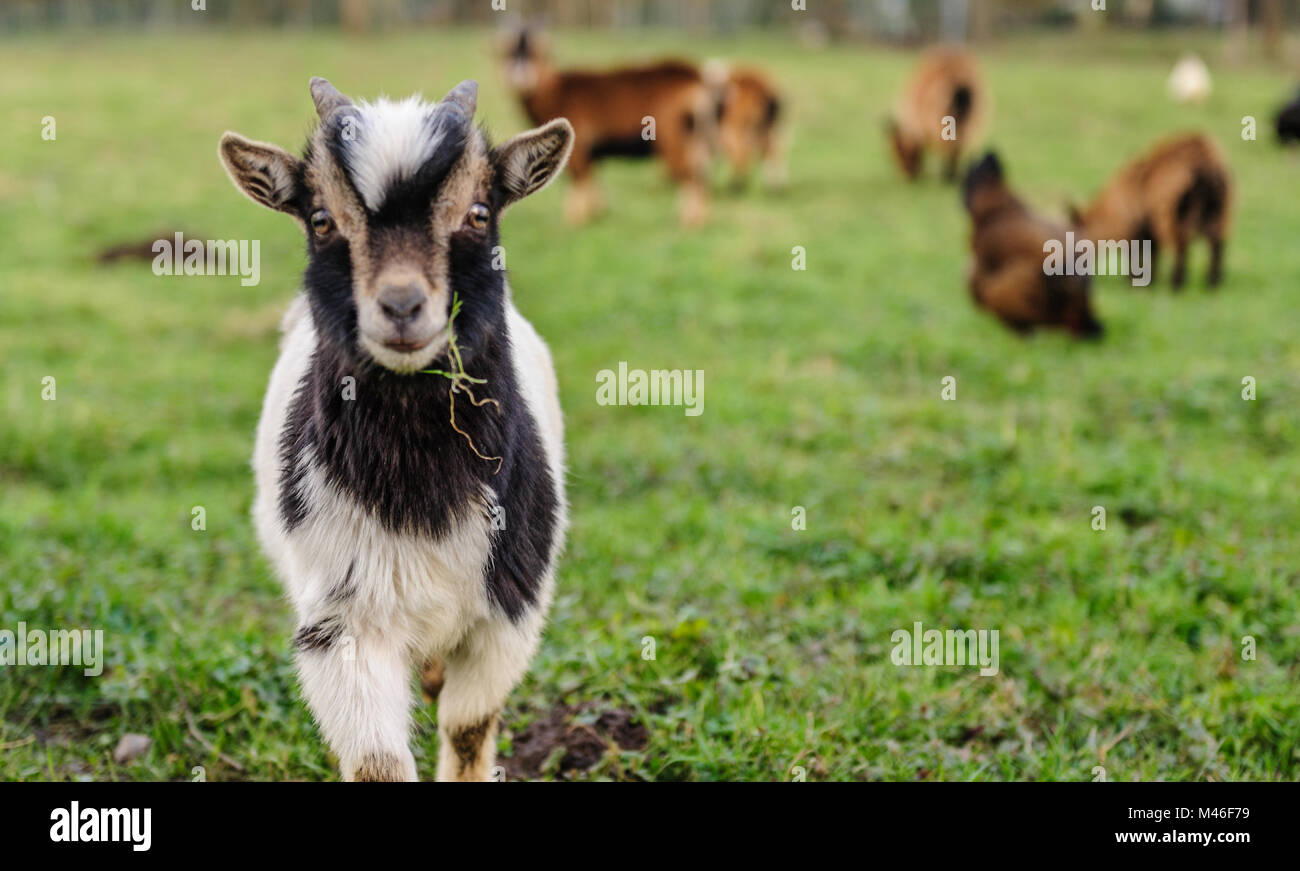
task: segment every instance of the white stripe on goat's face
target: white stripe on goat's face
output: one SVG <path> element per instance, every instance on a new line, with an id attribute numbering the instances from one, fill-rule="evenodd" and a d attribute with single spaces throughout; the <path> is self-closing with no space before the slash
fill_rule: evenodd
<path id="1" fill-rule="evenodd" d="M 340 143 L 348 173 L 366 208 L 373 213 L 378 211 L 391 187 L 411 179 L 430 159 L 446 137 L 446 131 L 434 123 L 440 105 L 427 104 L 417 95 L 398 101 L 381 98 L 372 104 L 364 101 L 357 103 L 351 139 L 344 137 Z"/>

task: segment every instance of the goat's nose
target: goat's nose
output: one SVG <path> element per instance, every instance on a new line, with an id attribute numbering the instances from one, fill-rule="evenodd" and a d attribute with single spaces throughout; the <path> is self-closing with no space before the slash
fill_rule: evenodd
<path id="1" fill-rule="evenodd" d="M 399 326 L 416 318 L 421 312 L 425 295 L 417 285 L 408 284 L 406 285 L 387 285 L 381 288 L 378 298 L 380 307 L 390 320 Z"/>

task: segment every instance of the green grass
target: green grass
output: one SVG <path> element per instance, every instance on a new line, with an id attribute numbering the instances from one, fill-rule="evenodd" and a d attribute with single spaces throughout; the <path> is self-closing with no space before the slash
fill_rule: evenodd
<path id="1" fill-rule="evenodd" d="M 718 196 L 708 228 L 684 233 L 673 224 L 674 194 L 654 167 L 626 162 L 601 170 L 612 212 L 581 231 L 561 226 L 561 184 L 512 211 L 503 228 L 516 301 L 553 348 L 567 417 L 573 520 L 550 626 L 532 670 L 505 710 L 502 743 L 558 702 L 633 709 L 649 725 L 650 745 L 567 777 L 670 780 L 789 779 L 796 764 L 812 779 L 1090 779 L 1100 763 L 1110 779 L 1288 779 L 1300 776 L 1300 542 L 1297 289 L 1300 158 L 1274 147 L 1266 125 L 1291 81 L 1261 67 L 1216 70 L 1214 98 L 1200 109 L 1172 106 L 1162 88 L 1179 42 L 1058 38 L 1000 46 L 985 57 L 997 105 L 991 137 L 1021 194 L 1058 215 L 1154 138 L 1186 127 L 1210 130 L 1225 147 L 1239 185 L 1238 208 L 1222 291 L 1203 290 L 1205 251 L 1195 251 L 1192 287 L 1180 296 L 1100 279 L 1096 306 L 1109 331 L 1097 346 L 1050 334 L 1019 340 L 972 306 L 963 285 L 968 227 L 954 190 L 931 178 L 909 187 L 888 164 L 879 125 L 915 56 L 874 47 L 808 51 L 775 36 L 719 44 L 656 34 L 561 36 L 563 57 L 596 62 L 668 52 L 758 59 L 784 83 L 793 124 L 790 191 Z M 131 36 L 6 44 L 0 56 L 0 257 L 4 408 L 0 426 L 0 627 L 101 627 L 110 652 L 104 677 L 51 667 L 0 671 L 0 779 L 185 779 L 200 765 L 211 779 L 336 778 L 295 684 L 289 645 L 293 618 L 256 544 L 249 517 L 252 436 L 276 347 L 276 324 L 303 267 L 302 240 L 289 219 L 255 208 L 229 185 L 215 156 L 224 129 L 297 148 L 313 116 L 306 78 L 323 73 L 350 95 L 441 93 L 464 76 L 481 79 L 480 114 L 501 137 L 523 122 L 489 61 L 490 34 L 475 31 L 354 41 L 304 35 Z M 209 238 L 262 239 L 262 285 L 243 288 L 235 277 L 155 278 L 145 265 L 94 266 L 96 249 L 172 226 Z M 891 632 L 912 626 L 999 629 L 1001 673 L 988 679 L 962 668 L 897 668 L 889 660 Z M 595 373 L 623 360 L 631 366 L 704 369 L 705 411 L 597 406 Z M 422 707 L 414 740 L 421 776 L 432 777 L 437 754 L 432 707 Z M 122 732 L 152 735 L 153 749 L 124 767 L 110 757 Z M 1261 119 L 1260 142 L 1239 138 L 1245 114 Z M 956 376 L 958 401 L 940 401 L 940 380 Z M 57 401 L 41 401 L 43 376 L 57 377 Z M 57 141 L 40 139 L 44 115 L 57 117 Z M 807 248 L 807 271 L 789 268 L 794 245 Z M 206 507 L 207 531 L 190 529 L 193 506 Z M 1257 378 L 1258 401 L 1241 400 L 1245 375 Z M 1091 529 L 1094 505 L 1108 508 L 1107 530 Z M 1258 659 L 1241 660 L 1244 635 L 1258 640 Z M 807 529 L 792 530 L 792 507 L 806 507 Z M 657 659 L 642 659 L 642 637 L 655 637 Z"/>

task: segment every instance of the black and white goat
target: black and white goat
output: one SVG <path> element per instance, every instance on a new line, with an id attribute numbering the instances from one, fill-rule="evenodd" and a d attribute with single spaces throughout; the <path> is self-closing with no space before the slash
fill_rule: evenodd
<path id="1" fill-rule="evenodd" d="M 563 168 L 574 141 L 571 125 L 560 118 L 493 148 L 473 122 L 478 86 L 465 81 L 434 105 L 417 98 L 355 103 L 317 77 L 310 88 L 320 119 L 302 158 L 227 131 L 218 154 L 235 185 L 258 204 L 291 215 L 306 233 L 308 260 L 301 293 L 285 317 L 281 355 L 270 377 L 253 458 L 258 490 L 253 512 L 262 545 L 284 580 L 300 621 L 294 642 L 303 692 L 347 780 L 414 780 L 418 775 L 408 741 L 414 667 L 441 664 L 445 680 L 439 700 L 439 780 L 484 780 L 492 775 L 497 715 L 535 653 L 552 596 L 554 568 L 566 525 L 561 411 L 549 350 L 513 304 L 504 271 L 494 268 L 500 216 L 511 204 L 547 185 Z M 431 368 L 471 375 L 475 383 L 421 371 Z"/>

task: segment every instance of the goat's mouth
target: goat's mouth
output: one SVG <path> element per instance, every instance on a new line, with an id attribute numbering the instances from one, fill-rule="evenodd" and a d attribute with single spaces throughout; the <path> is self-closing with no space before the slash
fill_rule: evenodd
<path id="1" fill-rule="evenodd" d="M 377 364 L 392 371 L 405 374 L 413 373 L 428 367 L 443 351 L 447 343 L 447 331 L 443 329 L 421 336 L 392 335 L 372 336 L 362 331 L 360 338 L 360 345 L 367 355 Z"/>
<path id="2" fill-rule="evenodd" d="M 433 337 L 421 339 L 404 339 L 406 338 L 386 340 L 381 343 L 387 349 L 400 353 L 412 353 L 420 351 L 429 345 L 432 341 Z"/>

